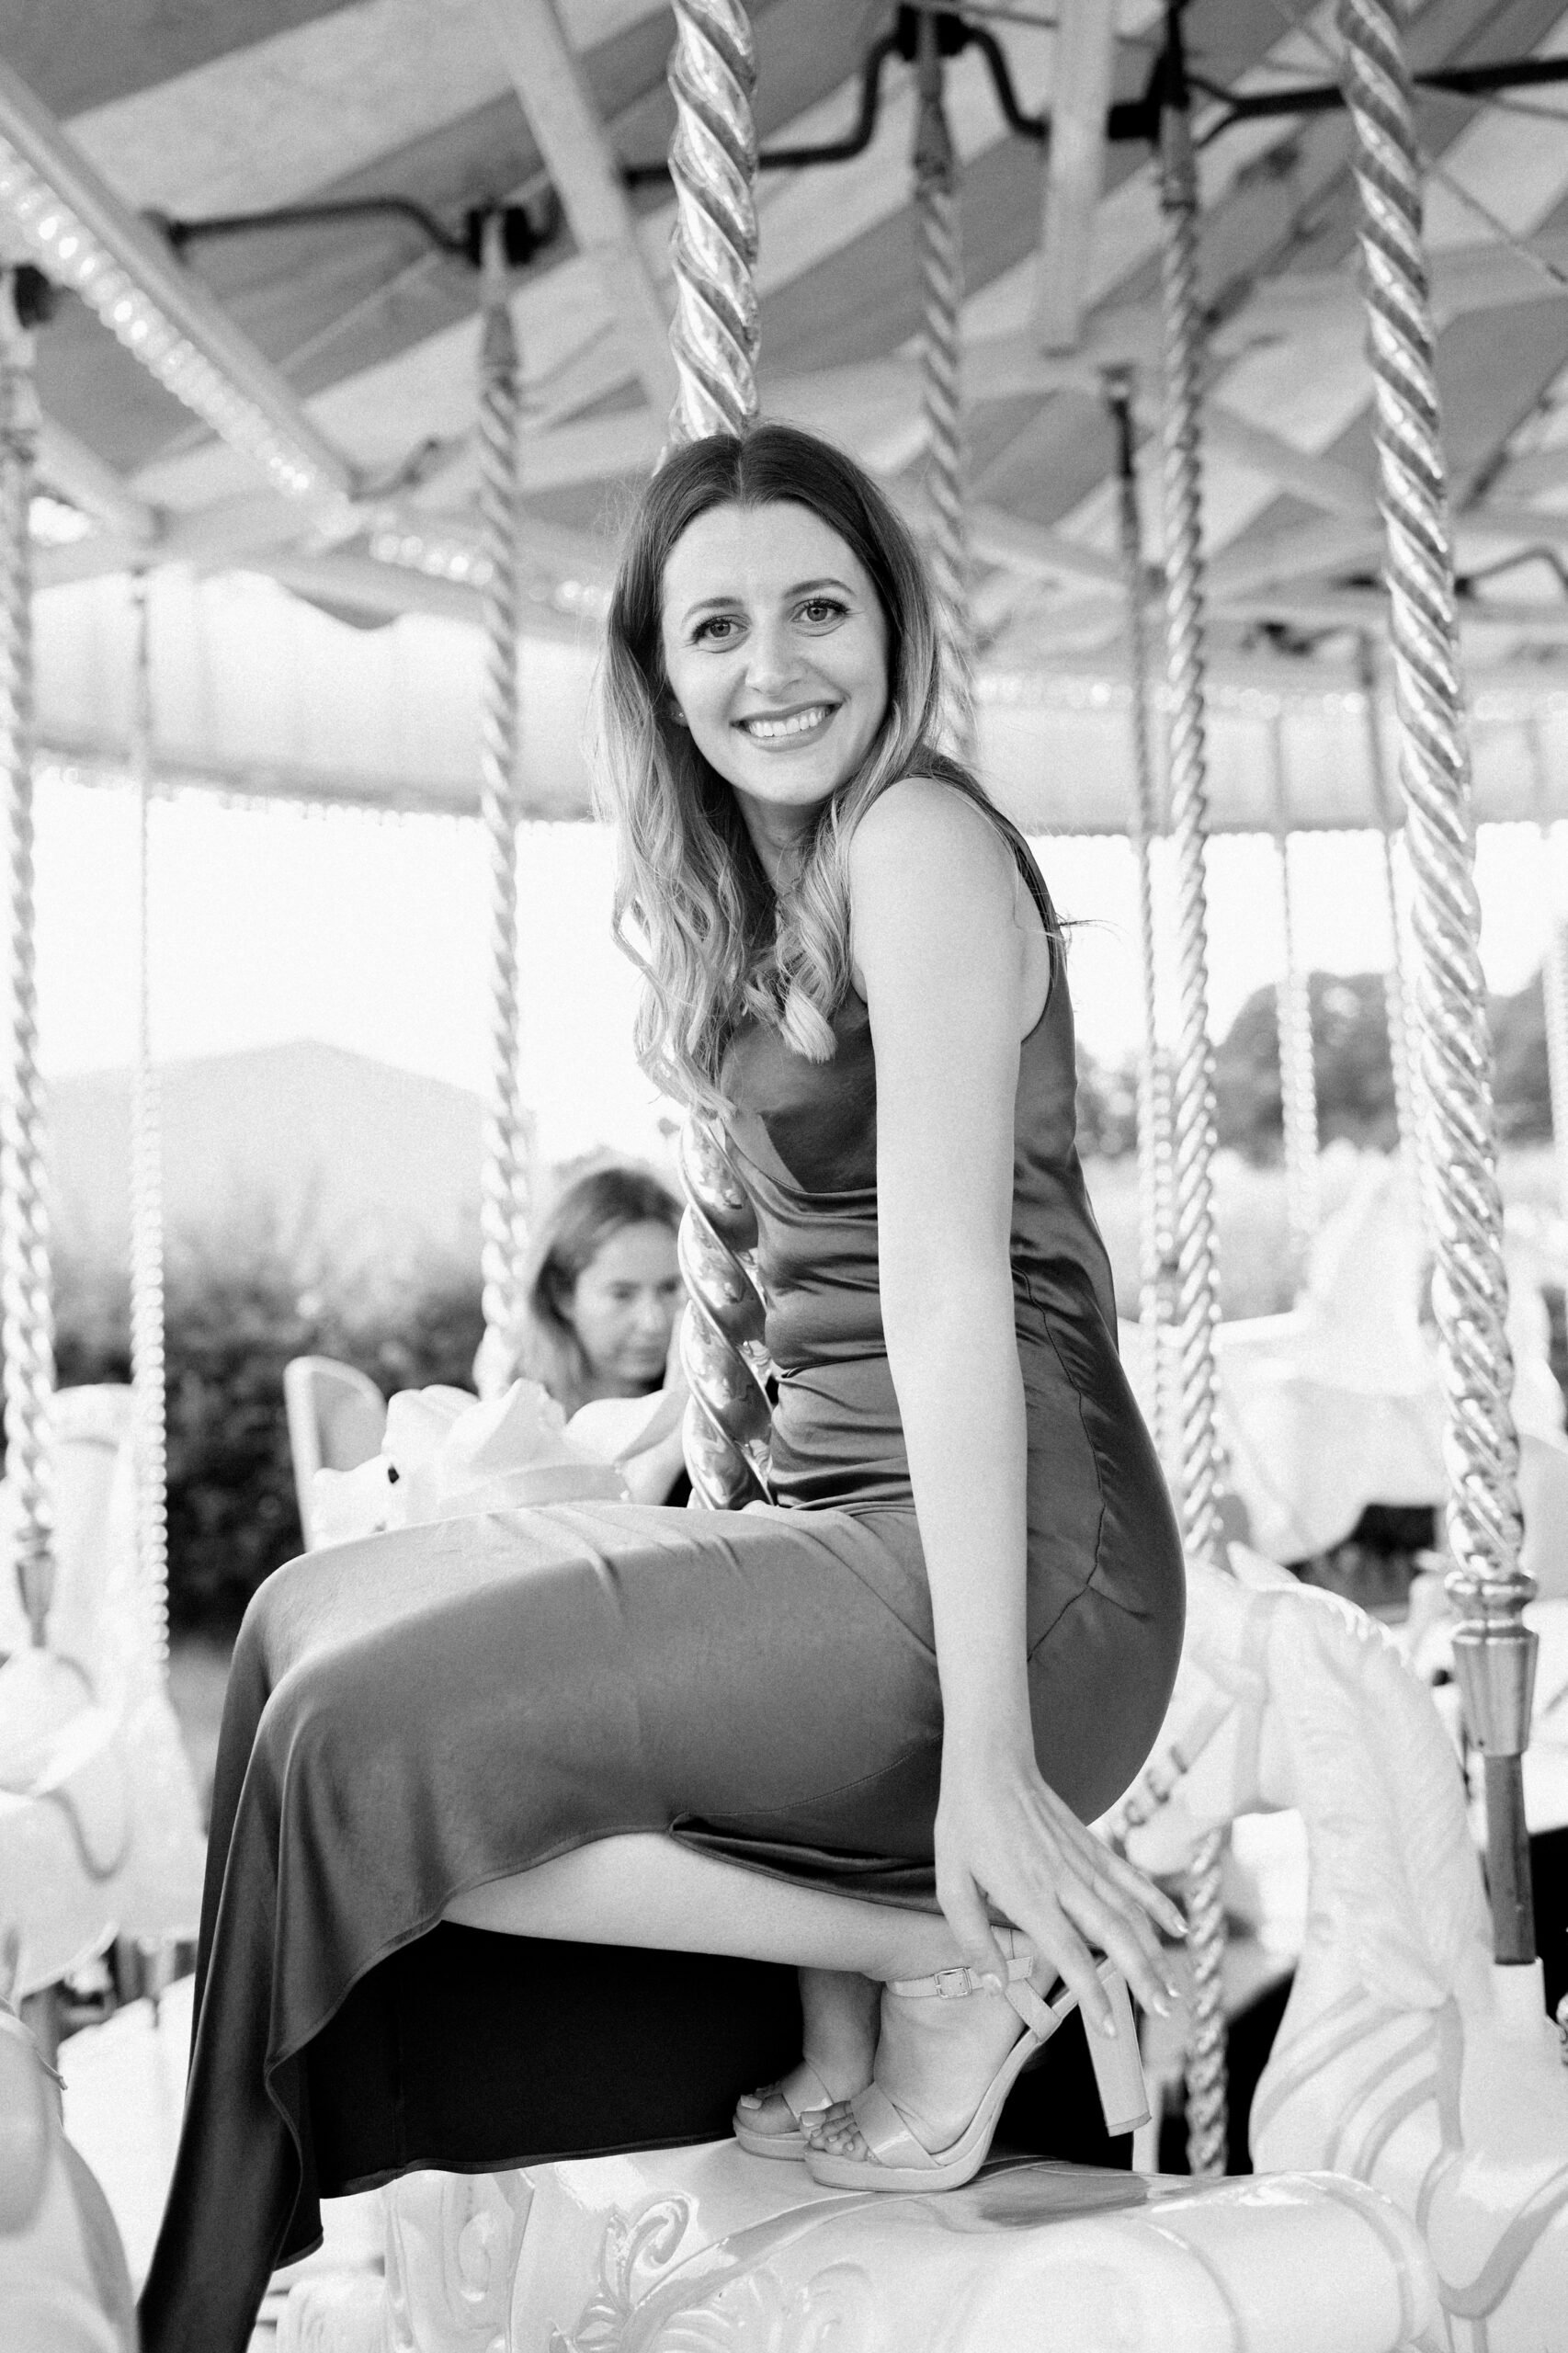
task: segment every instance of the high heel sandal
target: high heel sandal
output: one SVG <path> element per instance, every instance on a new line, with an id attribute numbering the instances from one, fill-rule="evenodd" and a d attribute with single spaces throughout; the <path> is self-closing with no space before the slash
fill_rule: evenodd
<path id="1" fill-rule="evenodd" d="M 1009 1960 L 1005 1995 L 1024 2023 L 1023 2032 L 993 2078 L 963 2133 L 943 2149 L 927 2151 L 876 2081 L 847 2101 L 867 2153 L 859 2157 L 834 2154 L 807 2140 L 803 2156 L 812 2177 L 823 2186 L 888 2192 L 937 2190 L 959 2188 L 973 2177 L 986 2158 L 1006 2096 L 1020 2074 L 1079 2003 L 1077 1995 L 1060 1983 L 1051 2000 L 1043 1998 L 1029 1981 L 1036 1963 L 1032 1952 L 1021 1950 Z M 1150 2114 L 1131 2000 L 1125 1981 L 1113 1963 L 1104 1960 L 1098 1967 L 1115 2026 L 1114 2038 L 1090 2028 L 1085 2034 L 1108 2133 L 1123 2133 L 1148 2121 Z M 888 1990 L 900 1996 L 960 1999 L 983 1989 L 980 1973 L 960 1965 L 917 1980 L 892 1982 Z"/>
<path id="2" fill-rule="evenodd" d="M 804 2058 L 778 2082 L 740 2098 L 732 2120 L 735 2140 L 751 2154 L 771 2159 L 798 2160 L 805 2156 L 808 2144 L 802 2120 L 809 2115 L 823 2112 L 835 2104 L 835 2097 L 810 2062 Z M 778 2097 L 795 2120 L 794 2129 L 777 2133 L 761 2132 L 744 2118 L 746 2107 L 758 2108 L 771 2097 Z"/>

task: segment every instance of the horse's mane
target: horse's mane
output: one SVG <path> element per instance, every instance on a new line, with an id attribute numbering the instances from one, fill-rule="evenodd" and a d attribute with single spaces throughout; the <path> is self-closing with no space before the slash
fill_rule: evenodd
<path id="1" fill-rule="evenodd" d="M 1392 2006 L 1434 2007 L 1449 1997 L 1490 1941 L 1480 1870 L 1468 1825 L 1463 1786 L 1456 1758 L 1431 1700 L 1383 1629 L 1333 1596 L 1300 1591 L 1265 1603 L 1270 1616 L 1267 1648 L 1270 1704 L 1280 1711 L 1294 1764 L 1294 1798 L 1307 1824 L 1312 1865 L 1314 1913 L 1327 1901 L 1357 1975 L 1371 1996 Z"/>

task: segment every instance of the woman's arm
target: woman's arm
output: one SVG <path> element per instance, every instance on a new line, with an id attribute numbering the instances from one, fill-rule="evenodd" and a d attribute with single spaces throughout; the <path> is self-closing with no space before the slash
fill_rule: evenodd
<path id="1" fill-rule="evenodd" d="M 1149 1913 L 1179 1929 L 1179 1915 L 1151 1884 L 1092 1837 L 1041 1779 L 1035 1762 L 1026 1666 L 1026 1425 L 1010 1269 L 1015 1107 L 1028 944 L 1014 919 L 1014 860 L 998 833 L 947 787 L 910 779 L 886 791 L 858 827 L 849 854 L 856 976 L 869 1002 L 877 1073 L 880 1279 L 884 1332 L 903 1424 L 933 1606 L 945 1722 L 942 1792 L 937 1828 L 937 1890 L 944 1912 L 978 1968 L 996 1969 L 985 1898 L 1024 1929 L 1075 1988 L 1090 2018 L 1109 2021 L 1085 1938 L 1112 1955 L 1145 2003 L 1163 2007 L 1167 1989 Z"/>

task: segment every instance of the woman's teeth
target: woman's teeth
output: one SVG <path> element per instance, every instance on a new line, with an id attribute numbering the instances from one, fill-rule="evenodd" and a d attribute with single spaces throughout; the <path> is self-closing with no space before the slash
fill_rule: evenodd
<path id="1" fill-rule="evenodd" d="M 812 707 L 786 718 L 749 720 L 742 722 L 744 729 L 756 740 L 766 741 L 781 739 L 809 732 L 828 716 L 829 706 Z"/>

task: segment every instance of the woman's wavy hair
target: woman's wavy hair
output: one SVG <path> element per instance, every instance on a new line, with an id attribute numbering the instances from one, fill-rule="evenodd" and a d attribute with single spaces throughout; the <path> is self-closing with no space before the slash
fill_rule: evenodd
<path id="1" fill-rule="evenodd" d="M 719 1074 L 728 1038 L 748 1012 L 775 1027 L 795 1052 L 822 1063 L 836 1051 L 831 1020 L 850 983 L 848 844 L 859 819 L 891 782 L 914 774 L 938 779 L 974 801 L 1012 841 L 1021 840 L 968 769 L 937 745 L 941 679 L 934 605 L 923 561 L 911 534 L 876 484 L 847 455 L 796 426 L 763 422 L 742 437 L 717 434 L 685 446 L 665 461 L 644 491 L 626 539 L 608 612 L 596 698 L 596 768 L 600 801 L 618 827 L 619 863 L 612 927 L 619 943 L 645 976 L 634 1039 L 641 1065 L 667 1094 L 692 1106 L 725 1110 Z M 700 516 L 723 506 L 759 506 L 784 501 L 806 507 L 847 544 L 873 585 L 887 629 L 889 699 L 883 720 L 861 766 L 821 808 L 789 886 L 776 894 L 753 846 L 733 794 L 676 720 L 663 658 L 661 626 L 665 570 L 677 540 Z"/>
<path id="2" fill-rule="evenodd" d="M 578 1279 L 616 1234 L 629 1226 L 654 1222 L 677 1232 L 681 1209 L 667 1187 L 650 1170 L 617 1162 L 589 1169 L 563 1187 L 536 1232 L 521 1277 L 522 1313 L 517 1336 L 514 1373 L 540 1382 L 571 1415 L 584 1401 L 592 1371 L 570 1319 L 571 1298 Z"/>

